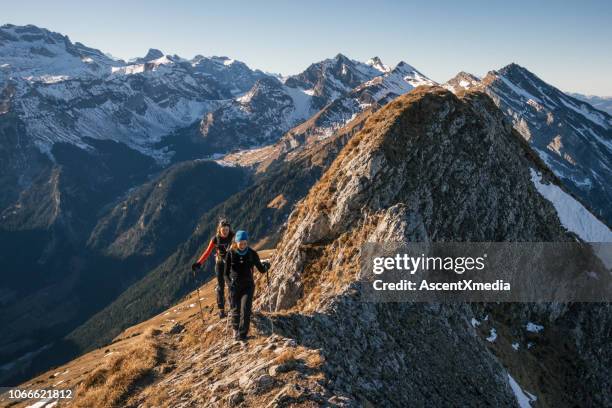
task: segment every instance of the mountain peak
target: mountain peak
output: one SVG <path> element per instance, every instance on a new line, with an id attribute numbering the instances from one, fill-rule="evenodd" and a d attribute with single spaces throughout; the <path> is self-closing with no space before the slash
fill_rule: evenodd
<path id="1" fill-rule="evenodd" d="M 499 69 L 498 73 L 502 75 L 507 76 L 519 75 L 536 76 L 532 73 L 526 68 L 516 63 L 513 62 Z"/>
<path id="2" fill-rule="evenodd" d="M 334 58 L 335 60 L 342 61 L 350 61 L 350 59 L 348 57 L 341 53 L 338 53 Z"/>
<path id="3" fill-rule="evenodd" d="M 404 61 L 400 61 L 394 68 L 393 71 L 398 72 L 418 72 L 414 67 Z"/>
<path id="4" fill-rule="evenodd" d="M 445 83 L 443 87 L 449 90 L 454 93 L 456 93 L 461 90 L 465 90 L 473 88 L 479 85 L 481 81 L 479 78 L 472 74 L 464 71 L 461 71 Z"/>
<path id="5" fill-rule="evenodd" d="M 377 56 L 371 58 L 365 63 L 368 65 L 378 70 L 383 73 L 386 73 L 390 71 L 390 68 L 382 62 L 380 58 Z"/>
<path id="6" fill-rule="evenodd" d="M 150 48 L 144 58 L 143 57 L 144 61 L 150 61 L 163 57 L 164 55 L 160 50 L 152 48 Z"/>
<path id="7" fill-rule="evenodd" d="M 99 50 L 88 47 L 78 42 L 74 43 L 65 35 L 32 25 L 20 26 L 9 24 L 0 26 L 0 55 L 3 66 L 11 68 L 0 71 L 0 81 L 5 75 L 9 77 L 51 83 L 63 80 L 70 77 L 99 76 L 110 72 L 110 66 L 121 64 L 121 61 L 113 61 Z"/>

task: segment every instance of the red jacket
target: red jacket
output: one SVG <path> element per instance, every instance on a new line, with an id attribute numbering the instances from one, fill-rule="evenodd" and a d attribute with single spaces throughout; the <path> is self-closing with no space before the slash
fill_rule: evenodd
<path id="1" fill-rule="evenodd" d="M 208 246 L 198 259 L 197 263 L 201 265 L 205 262 L 215 248 L 216 246 L 214 241 L 216 240 L 212 239 L 211 240 Z"/>
<path id="2" fill-rule="evenodd" d="M 223 237 L 216 235 L 212 238 L 207 247 L 198 259 L 197 262 L 200 265 L 204 263 L 210 255 L 215 248 L 221 257 L 223 260 L 231 244 L 234 234 L 231 230 L 227 237 Z"/>

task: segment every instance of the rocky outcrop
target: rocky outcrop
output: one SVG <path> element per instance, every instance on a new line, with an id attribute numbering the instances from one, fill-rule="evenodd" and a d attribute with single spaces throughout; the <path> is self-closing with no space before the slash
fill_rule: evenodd
<path id="1" fill-rule="evenodd" d="M 606 337 L 595 326 L 575 324 L 602 316 L 606 328 L 610 325 L 609 311 L 603 306 L 567 307 L 516 305 L 512 310 L 500 305 L 456 305 L 374 304 L 361 301 L 358 279 L 360 246 L 365 242 L 480 241 L 566 241 L 576 239 L 561 224 L 554 207 L 538 193 L 530 177 L 531 168 L 546 174 L 550 183 L 557 181 L 484 93 L 465 93 L 459 98 L 440 88 L 420 88 L 389 104 L 371 117 L 291 215 L 272 264 L 276 265 L 271 290 L 261 304 L 271 303 L 281 316 L 276 323 L 282 333 L 309 347 L 323 350 L 326 360 L 325 371 L 331 388 L 355 396 L 363 403 L 374 401 L 383 406 L 403 406 L 452 405 L 455 400 L 467 405 L 515 406 L 515 394 L 523 387 L 545 406 L 567 406 L 584 400 L 595 406 L 610 403 L 610 393 L 600 391 L 608 384 L 606 368 L 592 359 Z M 523 332 L 530 319 L 546 322 L 547 332 L 516 341 L 527 349 L 519 355 L 512 353 L 517 333 Z M 591 332 L 596 341 L 586 346 L 582 329 Z M 563 359 L 554 351 L 562 347 L 567 351 Z M 590 379 L 584 383 L 577 380 L 580 376 Z"/>
<path id="2" fill-rule="evenodd" d="M 560 226 L 554 208 L 537 191 L 532 183 L 529 168 L 542 165 L 487 97 L 481 94 L 469 94 L 460 99 L 438 88 L 421 88 L 394 101 L 368 119 L 362 131 L 354 137 L 302 203 L 297 206 L 281 241 L 277 263 L 284 266 L 278 275 L 279 282 L 293 276 L 296 284 L 280 286 L 276 303 L 278 309 L 293 306 L 297 300 L 296 291 L 302 291 L 300 274 L 304 273 L 307 248 L 327 248 L 329 243 L 343 239 L 355 247 L 374 238 L 398 239 L 402 241 L 456 240 L 463 241 L 526 241 L 534 239 L 546 241 L 567 240 L 564 229 Z M 329 253 L 337 253 L 340 248 L 337 242 Z M 382 221 L 393 229 L 376 227 Z"/>

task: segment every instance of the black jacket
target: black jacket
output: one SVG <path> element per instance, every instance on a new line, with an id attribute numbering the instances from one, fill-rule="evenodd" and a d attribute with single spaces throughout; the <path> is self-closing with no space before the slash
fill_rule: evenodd
<path id="1" fill-rule="evenodd" d="M 231 281 L 240 283 L 253 282 L 253 277 L 252 270 L 254 266 L 260 271 L 258 272 L 264 273 L 265 269 L 261 262 L 257 252 L 249 247 L 247 247 L 244 254 L 240 254 L 237 249 L 233 249 L 227 252 L 225 266 L 225 274 L 230 277 Z"/>

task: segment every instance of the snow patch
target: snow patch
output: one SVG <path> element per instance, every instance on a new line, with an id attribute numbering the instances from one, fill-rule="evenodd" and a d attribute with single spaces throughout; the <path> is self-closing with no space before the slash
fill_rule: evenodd
<path id="1" fill-rule="evenodd" d="M 512 348 L 516 351 L 518 351 L 520 347 L 519 343 L 517 342 L 513 343 L 512 344 Z"/>
<path id="2" fill-rule="evenodd" d="M 293 111 L 288 119 L 289 124 L 291 126 L 299 121 L 305 120 L 309 118 L 313 112 L 311 106 L 312 96 L 305 91 L 300 88 L 285 87 L 285 90 L 293 102 L 294 107 Z"/>
<path id="3" fill-rule="evenodd" d="M 612 242 L 612 231 L 602 222 L 591 213 L 581 204 L 555 184 L 550 183 L 546 184 L 542 183 L 541 175 L 533 169 L 530 169 L 532 182 L 539 193 L 546 199 L 552 203 L 556 210 L 560 221 L 563 226 L 570 231 L 573 232 L 586 242 Z"/>
<path id="4" fill-rule="evenodd" d="M 529 392 L 524 391 L 512 376 L 508 373 L 508 377 L 511 388 L 517 400 L 518 404 L 520 408 L 531 408 L 531 403 L 537 401 L 537 397 Z"/>
<path id="5" fill-rule="evenodd" d="M 27 405 L 26 408 L 51 408 L 57 405 L 57 400 L 54 401 L 52 398 L 47 398 L 30 405 Z"/>
<path id="6" fill-rule="evenodd" d="M 223 160 L 215 160 L 215 164 L 216 163 L 221 166 L 226 167 L 236 167 L 236 164 L 234 163 Z"/>
<path id="7" fill-rule="evenodd" d="M 390 67 L 383 63 L 378 57 L 373 57 L 375 58 L 371 58 L 365 63 L 368 65 L 374 68 L 383 73 L 386 73 L 390 71 Z"/>
<path id="8" fill-rule="evenodd" d="M 497 333 L 495 328 L 491 328 L 489 337 L 486 338 L 486 340 L 492 343 L 496 341 L 497 337 Z"/>
<path id="9" fill-rule="evenodd" d="M 544 326 L 540 325 L 530 322 L 528 322 L 526 326 L 526 330 L 529 332 L 538 333 L 544 329 Z"/>
<path id="10" fill-rule="evenodd" d="M 111 69 L 111 73 L 114 74 L 119 74 L 130 75 L 144 72 L 144 64 L 133 64 L 135 65 L 130 65 L 123 67 L 112 67 Z"/>
<path id="11" fill-rule="evenodd" d="M 508 79 L 502 75 L 499 75 L 499 77 L 505 85 L 509 87 L 514 93 L 526 99 L 527 100 L 531 99 L 539 103 L 540 104 L 542 104 L 542 101 L 538 98 L 527 91 L 519 87 L 513 83 Z"/>
<path id="12" fill-rule="evenodd" d="M 473 318 L 471 319 L 471 323 L 473 327 L 477 327 L 481 324 L 477 319 Z"/>

